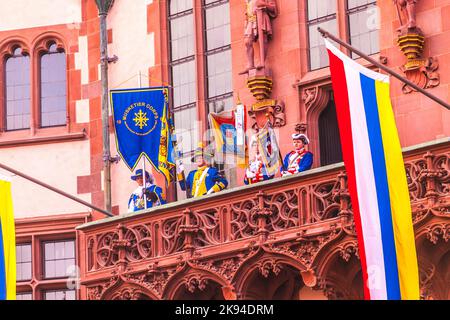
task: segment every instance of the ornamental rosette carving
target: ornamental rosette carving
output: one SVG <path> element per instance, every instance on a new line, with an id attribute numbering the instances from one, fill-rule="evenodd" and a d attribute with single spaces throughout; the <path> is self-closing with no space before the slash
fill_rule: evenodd
<path id="1" fill-rule="evenodd" d="M 305 236 L 303 232 L 298 233 L 299 237 L 294 241 L 287 242 L 278 244 L 271 244 L 268 246 L 270 250 L 276 253 L 280 253 L 294 258 L 300 261 L 304 265 L 309 268 L 312 266 L 318 253 L 324 246 L 332 241 L 337 238 L 340 234 L 340 228 L 339 230 L 334 227 L 327 233 L 319 235 L 309 236 Z"/>
<path id="2" fill-rule="evenodd" d="M 352 256 L 359 258 L 358 245 L 357 241 L 351 241 L 338 246 L 339 254 L 341 258 L 347 262 L 349 261 Z"/>
<path id="3" fill-rule="evenodd" d="M 443 224 L 439 224 L 431 226 L 427 228 L 426 235 L 428 240 L 435 245 L 436 245 L 440 238 L 442 238 L 447 243 L 450 238 L 450 224 L 442 223 Z"/>
<path id="4" fill-rule="evenodd" d="M 100 286 L 94 286 L 96 287 L 91 287 L 87 288 L 87 299 L 90 300 L 100 300 L 101 298 L 101 290 L 102 290 Z"/>
<path id="5" fill-rule="evenodd" d="M 202 276 L 198 275 L 192 275 L 183 279 L 186 288 L 189 292 L 193 293 L 198 290 L 200 291 L 204 291 L 207 286 L 208 283 L 208 279 Z"/>
<path id="6" fill-rule="evenodd" d="M 276 275 L 280 273 L 282 269 L 282 265 L 278 263 L 275 259 L 270 259 L 259 262 L 257 265 L 259 272 L 264 278 L 268 278 L 271 272 Z"/>

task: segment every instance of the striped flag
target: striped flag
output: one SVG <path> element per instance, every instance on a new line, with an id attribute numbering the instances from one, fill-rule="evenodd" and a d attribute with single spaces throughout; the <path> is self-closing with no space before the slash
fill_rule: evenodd
<path id="1" fill-rule="evenodd" d="M 419 277 L 409 193 L 401 148 L 390 99 L 389 86 L 389 77 L 365 68 L 345 55 L 328 41 L 325 40 L 330 60 L 330 67 L 341 139 L 344 160 L 348 177 L 348 182 L 357 232 L 364 284 L 364 295 L 366 300 L 405 299 L 419 299 Z"/>
<path id="2" fill-rule="evenodd" d="M 13 211 L 11 193 L 11 185 L 9 181 L 0 180 L 0 300 L 16 300 L 16 265 L 15 242 L 15 228 Z"/>

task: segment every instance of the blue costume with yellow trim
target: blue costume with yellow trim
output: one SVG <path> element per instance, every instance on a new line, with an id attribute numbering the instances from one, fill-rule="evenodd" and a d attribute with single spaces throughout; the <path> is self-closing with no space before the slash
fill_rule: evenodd
<path id="1" fill-rule="evenodd" d="M 155 206 L 166 204 L 166 201 L 163 192 L 162 188 L 152 184 L 147 184 L 147 188 L 139 187 L 132 193 L 129 199 L 128 206 L 128 212 L 134 212 L 145 209 L 144 194 L 144 189 L 147 196 L 147 208 L 151 208 Z"/>
<path id="2" fill-rule="evenodd" d="M 228 181 L 224 177 L 219 174 L 218 169 L 212 167 L 204 166 L 190 172 L 185 180 L 183 179 L 179 179 L 181 189 L 185 191 L 187 185 L 191 193 L 191 197 L 199 197 L 203 195 L 221 191 L 228 186 Z"/>

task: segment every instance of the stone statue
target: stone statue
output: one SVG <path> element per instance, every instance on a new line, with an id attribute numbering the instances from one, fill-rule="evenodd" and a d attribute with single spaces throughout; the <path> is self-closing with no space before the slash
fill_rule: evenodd
<path id="1" fill-rule="evenodd" d="M 260 63 L 257 67 L 257 69 L 261 69 L 265 67 L 265 61 L 267 56 L 268 44 L 269 41 L 272 37 L 272 29 L 271 20 L 275 18 L 278 14 L 276 0 L 246 0 L 247 9 L 246 12 L 246 20 L 244 37 L 248 62 L 246 71 L 244 73 L 255 68 L 253 43 L 257 41 L 259 42 L 260 52 Z"/>
<path id="2" fill-rule="evenodd" d="M 413 29 L 417 28 L 416 17 L 416 5 L 418 0 L 394 0 L 394 4 L 397 6 L 397 10 L 406 11 L 407 21 L 403 22 L 401 16 L 400 11 L 398 11 L 401 27 L 397 30 L 408 29 Z"/>

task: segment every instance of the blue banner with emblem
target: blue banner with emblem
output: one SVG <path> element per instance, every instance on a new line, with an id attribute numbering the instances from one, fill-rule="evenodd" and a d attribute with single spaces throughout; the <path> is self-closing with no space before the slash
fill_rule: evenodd
<path id="1" fill-rule="evenodd" d="M 113 114 L 116 142 L 117 148 L 120 155 L 131 171 L 133 171 L 142 157 L 146 158 L 158 172 L 163 173 L 168 183 L 172 180 L 171 173 L 171 169 L 175 166 L 173 156 L 173 147 L 171 139 L 170 116 L 168 108 L 168 87 L 153 87 L 151 88 L 128 89 L 114 90 L 110 92 L 111 105 Z"/>

